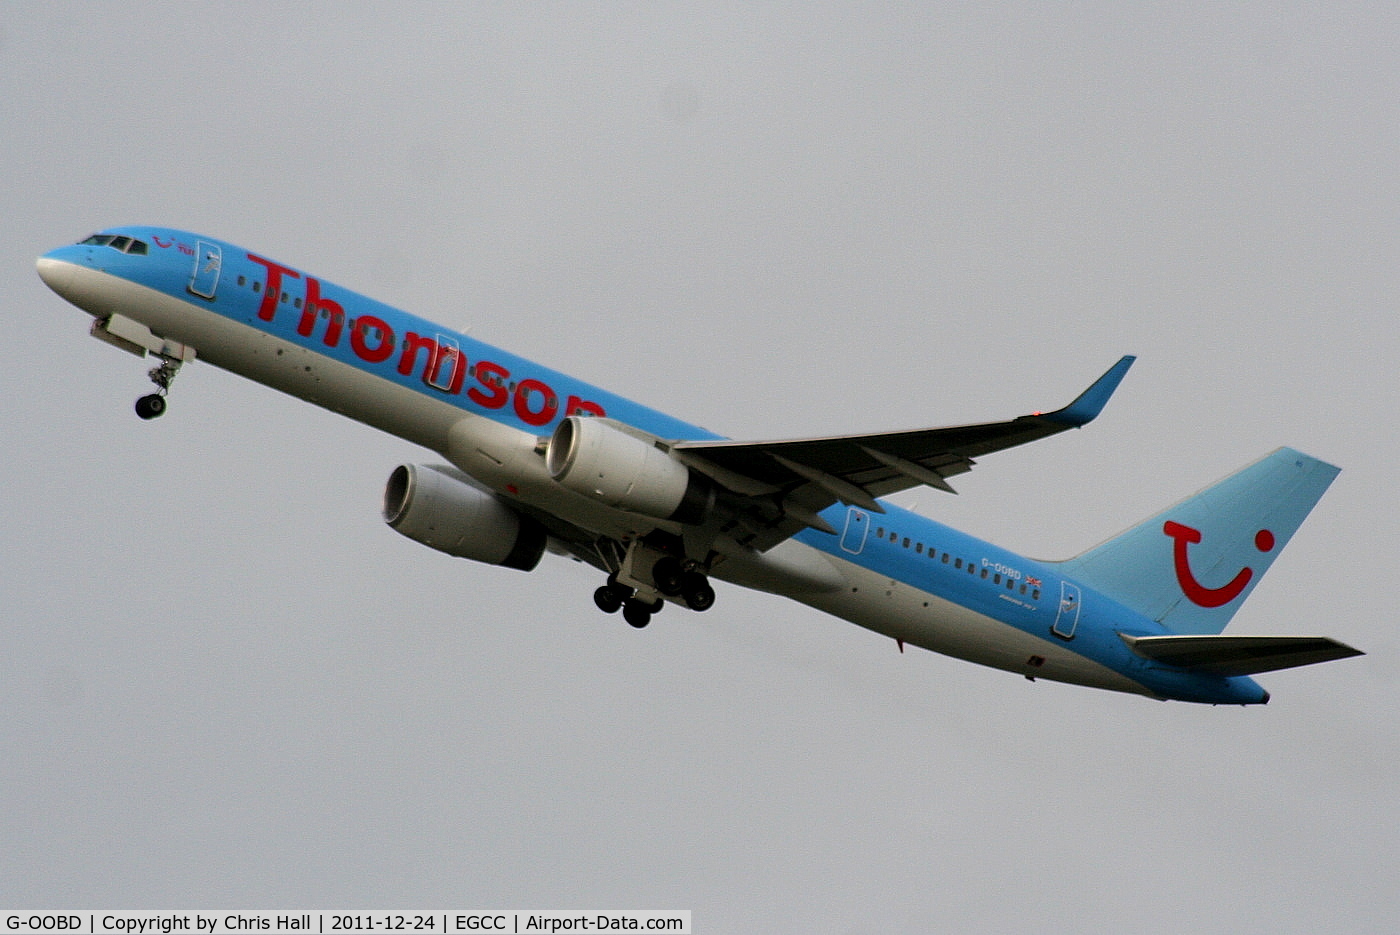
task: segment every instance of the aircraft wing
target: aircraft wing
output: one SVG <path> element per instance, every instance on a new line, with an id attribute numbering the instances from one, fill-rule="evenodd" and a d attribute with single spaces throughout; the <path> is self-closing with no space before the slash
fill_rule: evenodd
<path id="1" fill-rule="evenodd" d="M 705 441 L 675 443 L 671 450 L 684 462 L 730 490 L 756 501 L 764 500 L 777 504 L 781 515 L 753 513 L 758 525 L 783 530 L 775 540 L 769 535 L 758 535 L 757 548 L 764 548 L 793 534 L 804 525 L 836 533 L 817 513 L 838 501 L 876 512 L 884 512 L 876 498 L 924 484 L 947 492 L 955 492 L 946 479 L 970 470 L 978 457 L 1085 425 L 1098 415 L 1136 358 L 1126 355 L 1069 405 L 1053 412 L 1028 414 L 1009 421 L 887 433 L 761 442 Z"/>

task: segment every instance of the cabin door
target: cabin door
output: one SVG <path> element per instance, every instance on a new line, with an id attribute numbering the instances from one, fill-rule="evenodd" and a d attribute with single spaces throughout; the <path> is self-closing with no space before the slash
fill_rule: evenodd
<path id="1" fill-rule="evenodd" d="M 1079 587 L 1068 582 L 1062 581 L 1060 599 L 1056 619 L 1052 627 L 1052 633 L 1060 638 L 1068 640 L 1073 638 L 1080 615 L 1081 605 L 1081 596 Z"/>
<path id="2" fill-rule="evenodd" d="M 859 554 L 863 549 L 867 537 L 869 526 L 869 514 L 853 507 L 848 510 L 845 527 L 840 543 L 842 550 L 852 554 Z"/>
<path id="3" fill-rule="evenodd" d="M 190 293 L 208 299 L 214 299 L 221 270 L 221 250 L 220 245 L 204 241 L 199 241 L 196 248 L 194 268 L 187 288 Z"/>

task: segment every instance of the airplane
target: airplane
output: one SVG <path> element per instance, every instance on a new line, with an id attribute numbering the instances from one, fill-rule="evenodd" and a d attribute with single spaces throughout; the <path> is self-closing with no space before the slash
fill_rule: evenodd
<path id="1" fill-rule="evenodd" d="M 448 555 L 529 572 L 550 552 L 589 564 L 605 579 L 592 595 L 598 608 L 642 629 L 667 604 L 703 613 L 717 601 L 712 579 L 785 596 L 896 641 L 1025 676 L 1169 700 L 1213 704 L 1261 705 L 1270 699 L 1253 675 L 1363 654 L 1327 637 L 1225 635 L 1223 631 L 1340 470 L 1291 448 L 1281 448 L 1090 550 L 1062 562 L 1029 559 L 881 499 L 920 486 L 953 493 L 949 479 L 971 470 L 979 457 L 1086 425 L 1098 416 L 1136 358 L 1126 355 L 1067 406 L 999 422 L 858 435 L 750 442 L 730 440 L 504 350 L 337 286 L 293 267 L 211 237 L 161 227 L 113 227 L 37 258 L 37 273 L 54 292 L 93 317 L 91 335 L 155 363 L 148 374 L 157 389 L 135 403 L 143 420 L 164 414 L 172 382 L 183 365 L 199 359 L 423 446 L 448 463 L 397 465 L 385 485 L 381 516 L 394 531 Z"/>

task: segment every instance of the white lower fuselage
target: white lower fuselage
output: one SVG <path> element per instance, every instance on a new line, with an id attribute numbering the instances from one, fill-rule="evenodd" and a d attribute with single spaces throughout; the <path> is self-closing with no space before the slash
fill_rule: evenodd
<path id="1" fill-rule="evenodd" d="M 111 273 L 53 260 L 40 260 L 40 272 L 53 289 L 102 322 L 116 315 L 144 324 L 155 335 L 194 349 L 199 359 L 405 439 L 442 455 L 508 502 L 549 513 L 574 526 L 625 541 L 658 526 L 657 521 L 625 514 L 560 487 L 545 469 L 540 437 L 467 409 L 458 401 L 408 386 L 278 334 L 250 313 L 243 320 L 191 297 L 178 297 Z M 789 539 L 762 554 L 722 538 L 714 547 L 726 557 L 712 569 L 716 578 L 789 597 L 906 644 L 1032 677 L 1153 696 L 1157 693 L 1110 666 L 1079 651 L 1083 646 L 1051 636 L 1056 603 L 1048 594 L 1038 608 L 1024 600 L 1007 601 L 1021 618 L 1038 611 L 1044 623 L 1038 634 L 1019 621 L 1015 625 L 957 599 L 967 585 L 946 589 L 918 586 L 835 547 L 835 537 L 814 533 Z M 833 540 L 830 548 L 818 548 L 809 542 L 815 536 Z M 889 507 L 910 522 L 933 523 Z"/>

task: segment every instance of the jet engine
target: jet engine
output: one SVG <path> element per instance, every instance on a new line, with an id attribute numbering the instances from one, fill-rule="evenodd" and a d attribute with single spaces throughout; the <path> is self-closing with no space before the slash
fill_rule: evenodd
<path id="1" fill-rule="evenodd" d="M 391 474 L 384 491 L 382 514 L 385 521 L 394 530 L 415 541 L 450 555 L 525 571 L 534 570 L 546 549 L 547 533 L 539 523 L 517 512 L 489 493 L 465 482 L 451 468 L 420 465 L 399 465 Z"/>
<path id="2" fill-rule="evenodd" d="M 651 442 L 629 434 L 598 418 L 571 416 L 561 421 L 552 435 L 546 452 L 546 465 L 552 477 L 565 488 L 609 505 L 650 517 L 686 523 L 703 523 L 714 501 L 714 489 L 707 480 Z"/>

